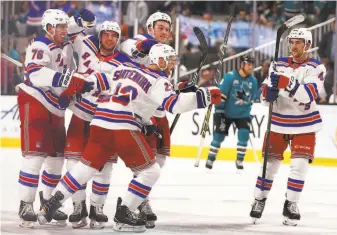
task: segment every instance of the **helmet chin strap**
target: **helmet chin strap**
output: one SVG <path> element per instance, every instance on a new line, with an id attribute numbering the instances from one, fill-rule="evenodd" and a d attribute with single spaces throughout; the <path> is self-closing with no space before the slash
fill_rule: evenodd
<path id="1" fill-rule="evenodd" d="M 52 26 L 53 30 L 53 34 L 51 34 L 47 29 L 47 33 L 50 37 L 51 36 L 52 39 L 55 43 L 54 37 L 56 32 L 55 33 L 55 28 L 53 27 Z"/>

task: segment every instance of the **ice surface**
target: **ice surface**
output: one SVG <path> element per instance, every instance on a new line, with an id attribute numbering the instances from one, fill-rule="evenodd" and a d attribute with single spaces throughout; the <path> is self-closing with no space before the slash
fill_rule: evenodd
<path id="1" fill-rule="evenodd" d="M 237 174 L 234 163 L 221 161 L 215 162 L 213 170 L 209 171 L 204 168 L 205 161 L 201 161 L 198 169 L 193 166 L 194 159 L 186 159 L 172 158 L 167 161 L 160 178 L 151 193 L 151 206 L 158 216 L 157 226 L 153 229 L 145 232 L 149 234 L 190 234 L 197 235 L 201 234 L 224 235 L 228 234 L 247 235 L 252 234 L 256 235 L 265 234 L 287 235 L 292 234 L 308 235 L 319 234 L 337 234 L 337 168 L 321 167 L 310 167 L 299 207 L 302 215 L 302 219 L 297 227 L 289 227 L 282 225 L 282 213 L 289 167 L 288 165 L 282 165 L 280 171 L 275 180 L 262 218 L 256 226 L 252 224 L 249 216 L 257 174 L 260 166 L 256 163 L 245 163 L 245 169 L 241 174 Z M 132 175 L 121 160 L 115 165 L 111 180 L 110 192 L 104 210 L 109 217 L 109 222 L 106 228 L 102 230 L 92 230 L 88 228 L 73 230 L 70 224 L 65 228 L 44 227 L 37 224 L 34 229 L 24 229 L 19 227 L 18 210 L 19 206 L 18 175 L 21 165 L 21 158 L 20 151 L 16 149 L 1 149 L 1 234 L 31 234 L 35 235 L 78 234 L 104 234 L 119 233 L 112 231 L 113 219 L 117 197 L 124 194 Z M 62 210 L 70 214 L 73 208 L 69 199 Z M 37 213 L 39 205 L 39 201 L 37 197 L 34 205 Z M 91 192 L 91 184 L 88 183 L 87 192 Z"/>

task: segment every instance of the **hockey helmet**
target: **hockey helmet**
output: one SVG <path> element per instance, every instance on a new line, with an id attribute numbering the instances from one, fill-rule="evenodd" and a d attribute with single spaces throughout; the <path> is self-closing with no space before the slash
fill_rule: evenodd
<path id="1" fill-rule="evenodd" d="M 170 31 L 171 31 L 171 27 L 172 23 L 171 18 L 168 14 L 160 12 L 155 12 L 150 16 L 146 22 L 147 31 L 149 34 L 149 28 L 150 26 L 153 30 L 154 23 L 157 21 L 165 21 L 169 23 L 170 27 Z"/>
<path id="2" fill-rule="evenodd" d="M 312 44 L 312 35 L 311 31 L 306 28 L 294 28 L 287 37 L 288 43 L 290 42 L 290 39 L 304 39 L 305 43 L 306 46 L 308 42 L 309 44 L 310 42 L 310 47 L 306 50 L 309 50 Z"/>
<path id="3" fill-rule="evenodd" d="M 254 64 L 254 57 L 251 56 L 247 54 L 247 55 L 240 56 L 240 62 L 243 63 L 241 62 L 248 63 Z"/>
<path id="4" fill-rule="evenodd" d="M 118 35 L 118 40 L 117 44 L 119 42 L 121 35 L 121 31 L 120 27 L 118 23 L 113 21 L 104 21 L 101 25 L 99 29 L 99 38 L 101 37 L 101 33 L 104 31 L 112 31 L 117 33 Z"/>
<path id="5" fill-rule="evenodd" d="M 42 26 L 44 30 L 48 33 L 48 29 L 47 31 L 48 25 L 51 25 L 54 29 L 59 24 L 68 24 L 69 22 L 69 18 L 68 16 L 64 11 L 56 9 L 49 9 L 45 11 L 42 17 Z"/>
<path id="6" fill-rule="evenodd" d="M 169 59 L 172 56 L 174 56 L 176 60 L 176 64 L 177 62 L 177 56 L 175 51 L 171 46 L 164 44 L 156 44 L 152 46 L 149 52 L 150 63 L 152 64 L 156 64 L 159 68 L 159 58 L 163 58 L 166 62 L 166 66 L 165 68 L 161 68 L 162 71 L 166 69 L 168 65 Z"/>

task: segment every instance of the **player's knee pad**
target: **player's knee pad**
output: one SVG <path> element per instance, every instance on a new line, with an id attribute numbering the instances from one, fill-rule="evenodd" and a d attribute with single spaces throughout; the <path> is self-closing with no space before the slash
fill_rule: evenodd
<path id="1" fill-rule="evenodd" d="M 61 175 L 63 166 L 64 164 L 64 157 L 52 157 L 48 156 L 45 160 L 44 168 L 48 173 L 57 175 Z"/>
<path id="2" fill-rule="evenodd" d="M 80 161 L 77 159 L 67 159 L 66 163 L 66 167 L 67 171 L 69 171 Z"/>
<path id="3" fill-rule="evenodd" d="M 22 171 L 26 173 L 35 175 L 39 175 L 39 173 L 41 169 L 42 165 L 45 160 L 45 158 L 40 156 L 33 156 L 27 155 L 23 158 L 22 165 Z"/>
<path id="4" fill-rule="evenodd" d="M 163 168 L 164 164 L 165 166 L 166 158 L 167 158 L 166 155 L 158 154 L 156 156 L 156 162 L 159 164 L 160 168 Z"/>
<path id="5" fill-rule="evenodd" d="M 240 128 L 238 131 L 238 138 L 239 142 L 243 143 L 244 141 L 247 144 L 249 137 L 249 129 L 244 128 Z"/>
<path id="6" fill-rule="evenodd" d="M 270 180 L 273 180 L 279 169 L 281 164 L 281 160 L 274 158 L 269 158 L 267 162 L 266 174 L 266 178 Z M 263 166 L 263 165 L 261 165 L 261 174 L 262 176 Z"/>
<path id="7" fill-rule="evenodd" d="M 224 140 L 225 139 L 225 135 L 221 133 L 215 132 L 214 131 L 213 138 L 211 145 L 215 147 L 220 148 L 221 144 Z"/>
<path id="8" fill-rule="evenodd" d="M 138 177 L 137 175 L 136 181 L 137 181 L 147 186 L 151 187 L 155 184 L 158 179 L 160 175 L 160 167 L 158 163 L 155 163 L 149 167 L 139 172 Z"/>
<path id="9" fill-rule="evenodd" d="M 94 179 L 96 181 L 100 183 L 109 183 L 110 181 L 112 171 L 113 167 L 113 163 L 111 162 L 107 162 L 102 169 L 95 174 Z"/>
<path id="10" fill-rule="evenodd" d="M 306 176 L 308 169 L 309 165 L 309 161 L 304 155 L 303 158 L 297 157 L 299 158 L 293 158 L 291 159 L 290 168 L 290 178 L 292 178 L 300 180 L 304 180 Z"/>

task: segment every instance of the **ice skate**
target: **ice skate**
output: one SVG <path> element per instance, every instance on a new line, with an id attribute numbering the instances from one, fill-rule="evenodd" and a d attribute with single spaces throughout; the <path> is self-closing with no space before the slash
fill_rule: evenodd
<path id="1" fill-rule="evenodd" d="M 41 207 L 40 211 L 37 216 L 37 218 L 40 224 L 43 225 L 50 223 L 52 225 L 59 226 L 63 227 L 66 226 L 66 221 L 69 217 L 64 213 L 58 210 L 62 205 L 60 202 L 64 197 L 64 195 L 59 191 L 57 191 L 53 197 L 49 200 L 48 201 L 42 198 L 42 192 L 40 192 Z M 51 220 L 55 220 L 57 222 L 55 222 Z"/>
<path id="2" fill-rule="evenodd" d="M 297 224 L 301 217 L 298 207 L 296 202 L 291 202 L 287 200 L 286 200 L 284 204 L 283 213 L 284 218 L 283 223 L 284 225 L 297 226 Z"/>
<path id="3" fill-rule="evenodd" d="M 121 206 L 122 200 L 123 199 L 119 198 L 118 197 L 116 212 L 114 219 L 115 223 L 114 230 L 117 231 L 138 232 L 142 232 L 146 231 L 146 220 L 139 215 L 132 211 L 126 206 L 125 205 Z"/>
<path id="4" fill-rule="evenodd" d="M 212 169 L 213 167 L 213 165 L 214 161 L 208 160 L 207 159 L 205 167 L 209 169 Z"/>
<path id="5" fill-rule="evenodd" d="M 153 212 L 148 199 L 145 199 L 138 208 L 142 217 L 145 218 L 146 218 L 146 228 L 154 228 L 155 226 L 155 221 L 157 220 L 157 216 Z"/>
<path id="6" fill-rule="evenodd" d="M 253 224 L 256 224 L 257 220 L 261 218 L 265 205 L 266 201 L 266 198 L 265 198 L 261 200 L 259 200 L 255 199 L 252 205 L 252 210 L 251 208 L 250 216 L 252 219 Z"/>
<path id="7" fill-rule="evenodd" d="M 32 228 L 34 227 L 34 223 L 37 221 L 37 217 L 34 211 L 33 207 L 33 203 L 29 203 L 22 201 L 20 201 L 19 216 L 21 221 L 19 225 L 21 227 L 28 228 Z"/>
<path id="8" fill-rule="evenodd" d="M 105 223 L 108 222 L 108 218 L 103 212 L 103 206 L 105 205 L 94 207 L 96 206 L 91 205 L 90 208 L 90 216 L 89 214 L 90 222 L 90 228 L 97 229 L 101 229 L 105 227 Z"/>
<path id="9" fill-rule="evenodd" d="M 87 220 L 88 214 L 85 200 L 82 201 L 73 203 L 74 211 L 69 217 L 69 222 L 71 222 L 73 228 L 79 228 L 84 227 L 88 224 Z"/>

